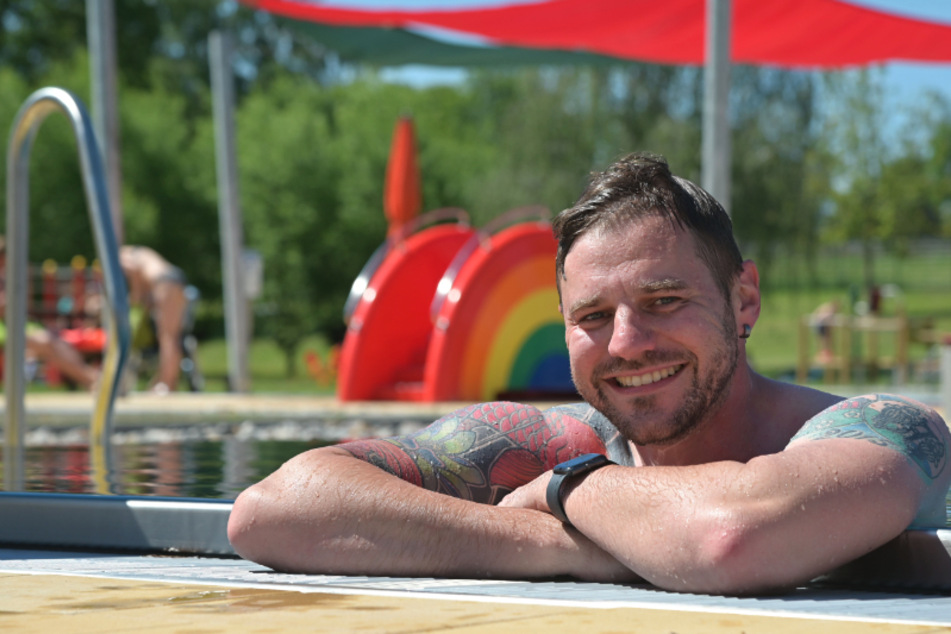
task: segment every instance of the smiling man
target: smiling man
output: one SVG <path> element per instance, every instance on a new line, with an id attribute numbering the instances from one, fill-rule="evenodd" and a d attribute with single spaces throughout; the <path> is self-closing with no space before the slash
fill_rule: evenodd
<path id="1" fill-rule="evenodd" d="M 748 366 L 745 347 L 761 311 L 756 265 L 741 258 L 727 214 L 712 197 L 694 184 L 672 175 L 662 157 L 632 154 L 595 177 L 577 204 L 560 214 L 553 225 L 559 245 L 556 268 L 573 378 L 585 402 L 542 411 L 516 403 L 483 403 L 455 412 L 411 436 L 360 441 L 305 452 L 237 498 L 229 525 L 229 537 L 239 554 L 278 570 L 324 573 L 529 578 L 562 575 L 597 581 L 648 581 L 666 589 L 721 593 L 759 592 L 802 583 L 880 546 L 910 526 L 945 524 L 945 497 L 951 477 L 949 430 L 935 411 L 901 396 L 869 395 L 848 399 L 762 377 Z"/>

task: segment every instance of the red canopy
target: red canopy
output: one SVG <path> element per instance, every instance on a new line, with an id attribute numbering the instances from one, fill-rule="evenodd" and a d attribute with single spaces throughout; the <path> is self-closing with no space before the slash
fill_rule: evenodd
<path id="1" fill-rule="evenodd" d="M 241 0 L 249 5 L 285 17 L 328 25 L 363 28 L 403 29 L 424 35 L 435 30 L 469 40 L 476 39 L 489 46 L 584 52 L 622 59 L 679 64 L 703 64 L 704 53 L 705 0 L 538 0 L 531 2 L 514 0 L 503 5 L 454 9 L 448 0 L 443 10 L 382 10 L 346 8 L 347 0 L 336 0 L 333 6 L 322 0 Z M 895 60 L 944 62 L 951 61 L 951 25 L 897 16 L 836 0 L 732 0 L 731 58 L 733 62 L 805 68 L 834 68 Z"/>

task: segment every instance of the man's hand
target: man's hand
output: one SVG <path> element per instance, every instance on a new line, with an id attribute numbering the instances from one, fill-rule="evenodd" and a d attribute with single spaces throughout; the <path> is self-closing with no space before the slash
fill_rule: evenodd
<path id="1" fill-rule="evenodd" d="M 551 480 L 552 472 L 548 470 L 530 482 L 514 490 L 503 498 L 499 505 L 510 508 L 529 509 L 551 514 L 545 494 L 548 490 L 548 484 Z"/>
<path id="2" fill-rule="evenodd" d="M 499 502 L 498 506 L 503 507 L 528 509 L 551 513 L 546 500 L 547 487 L 552 475 L 552 471 L 547 471 L 530 482 L 516 489 L 507 495 Z"/>

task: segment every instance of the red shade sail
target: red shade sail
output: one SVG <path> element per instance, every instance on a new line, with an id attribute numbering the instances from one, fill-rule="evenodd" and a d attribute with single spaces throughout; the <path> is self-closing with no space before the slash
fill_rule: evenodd
<path id="1" fill-rule="evenodd" d="M 585 53 L 623 59 L 676 64 L 703 64 L 705 0 L 566 0 L 516 1 L 484 7 L 452 8 L 454 3 L 448 0 L 442 10 L 383 10 L 348 8 L 348 0 L 336 0 L 333 5 L 321 0 L 242 0 L 245 4 L 289 18 L 339 27 L 404 30 L 436 42 L 458 44 L 475 50 L 509 47 Z M 733 62 L 803 68 L 835 68 L 895 60 L 940 62 L 951 61 L 951 25 L 903 17 L 854 5 L 842 0 L 732 0 L 731 58 Z M 429 62 L 421 50 L 419 62 Z"/>

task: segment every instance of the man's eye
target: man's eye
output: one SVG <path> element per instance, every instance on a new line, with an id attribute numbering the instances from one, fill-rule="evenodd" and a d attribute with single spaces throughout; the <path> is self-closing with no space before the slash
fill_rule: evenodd
<path id="1" fill-rule="evenodd" d="M 583 315 L 579 320 L 579 323 L 592 322 L 598 321 L 606 317 L 606 313 L 602 311 L 598 311 Z"/>
<path id="2" fill-rule="evenodd" d="M 657 306 L 666 306 L 674 304 L 680 300 L 680 297 L 670 296 L 666 296 L 655 299 L 653 303 Z"/>

